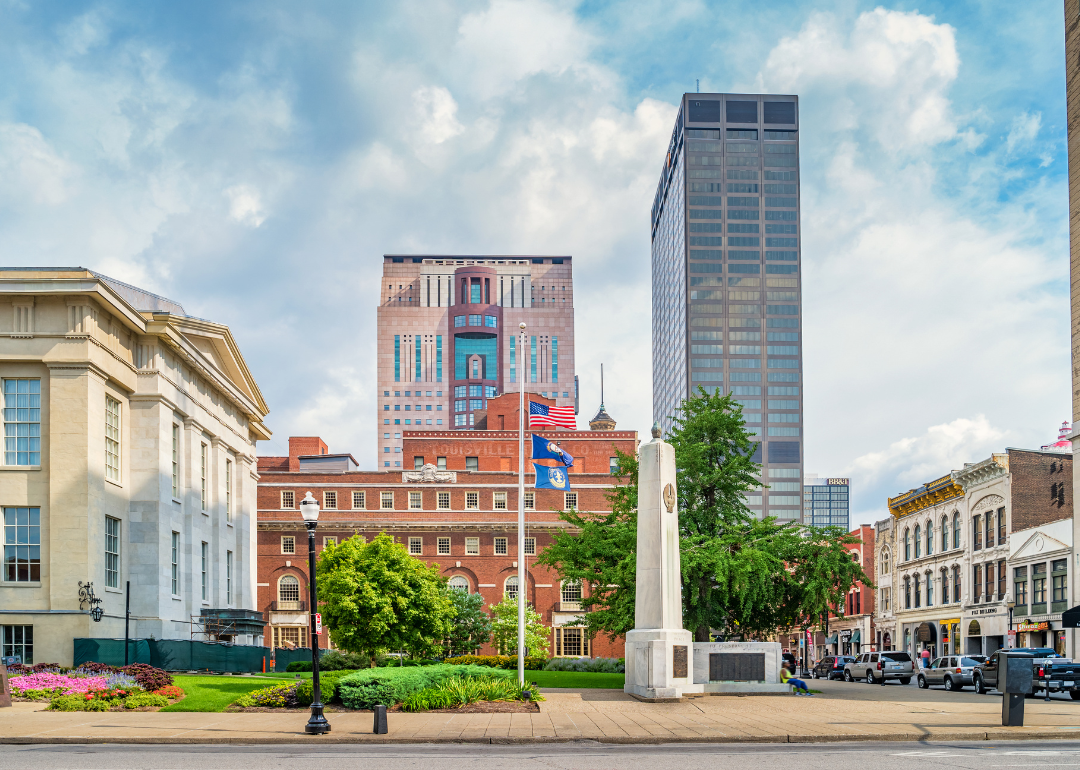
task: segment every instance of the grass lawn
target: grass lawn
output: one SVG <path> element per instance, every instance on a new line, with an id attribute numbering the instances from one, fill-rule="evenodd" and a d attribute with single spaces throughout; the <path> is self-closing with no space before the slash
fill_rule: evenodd
<path id="1" fill-rule="evenodd" d="M 220 676 L 173 675 L 174 684 L 184 689 L 186 696 L 182 701 L 166 707 L 161 711 L 184 712 L 220 712 L 240 696 L 253 690 L 270 686 L 275 683 L 268 677 L 242 677 Z M 295 681 L 295 675 L 277 676 L 277 681 Z"/>
<path id="2" fill-rule="evenodd" d="M 526 671 L 525 675 L 528 682 L 536 682 L 540 688 L 562 688 L 583 689 L 587 688 L 606 689 L 617 689 L 622 690 L 624 686 L 624 674 L 608 673 L 587 673 L 556 671 Z"/>

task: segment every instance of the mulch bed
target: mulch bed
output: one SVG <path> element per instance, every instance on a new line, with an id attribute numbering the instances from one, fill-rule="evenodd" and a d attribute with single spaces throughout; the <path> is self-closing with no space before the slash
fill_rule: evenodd
<path id="1" fill-rule="evenodd" d="M 516 701 L 497 701 L 495 702 L 478 702 L 455 708 L 443 709 L 433 709 L 423 712 L 414 713 L 519 713 L 540 712 L 539 703 Z M 310 713 L 310 708 L 231 707 L 225 710 L 234 713 Z M 323 707 L 325 713 L 348 713 L 373 714 L 371 710 L 354 710 L 339 706 L 328 705 Z M 388 713 L 403 713 L 400 704 L 388 709 Z"/>

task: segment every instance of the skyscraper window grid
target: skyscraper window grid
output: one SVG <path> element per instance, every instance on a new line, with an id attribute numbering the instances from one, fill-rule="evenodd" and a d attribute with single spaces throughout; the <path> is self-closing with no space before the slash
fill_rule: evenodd
<path id="1" fill-rule="evenodd" d="M 761 436 L 762 444 L 755 459 L 762 463 L 762 475 L 771 488 L 748 496 L 750 508 L 788 520 L 801 517 L 797 481 L 791 490 L 775 488 L 769 472 L 773 469 L 791 471 L 800 479 L 803 459 L 798 139 L 798 97 L 778 95 L 685 94 L 664 162 L 652 213 L 654 419 L 667 431 L 680 400 L 698 387 L 723 388 L 740 397 L 749 429 Z"/>

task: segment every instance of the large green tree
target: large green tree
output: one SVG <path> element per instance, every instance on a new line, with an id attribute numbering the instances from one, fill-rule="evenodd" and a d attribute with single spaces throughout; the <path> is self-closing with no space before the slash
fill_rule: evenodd
<path id="1" fill-rule="evenodd" d="M 408 554 L 407 549 L 384 532 L 369 542 L 358 534 L 335 546 L 327 546 L 321 553 L 316 569 L 320 608 L 334 644 L 343 650 L 368 654 L 373 660 L 378 650 L 406 650 L 417 655 L 428 654 L 449 633 L 454 608 L 437 565 L 429 566 Z"/>
<path id="2" fill-rule="evenodd" d="M 517 655 L 518 629 L 518 601 L 506 594 L 502 601 L 490 607 L 492 620 L 492 642 L 500 655 Z M 550 629 L 543 624 L 542 616 L 530 606 L 526 606 L 525 643 L 528 657 L 547 656 L 550 650 Z"/>
<path id="3" fill-rule="evenodd" d="M 752 460 L 758 440 L 745 429 L 741 406 L 730 396 L 700 390 L 683 402 L 667 440 L 675 447 L 678 487 L 684 627 L 694 632 L 696 641 L 708 641 L 713 629 L 726 636 L 759 637 L 793 626 L 808 627 L 828 608 L 842 603 L 844 595 L 856 581 L 870 582 L 846 546 L 859 540 L 837 528 L 820 529 L 768 518 L 760 521 L 746 505 L 745 495 L 760 487 L 760 466 Z M 623 485 L 611 492 L 612 511 L 600 513 L 563 512 L 562 518 L 577 527 L 578 534 L 560 533 L 538 559 L 566 576 L 584 580 L 592 590 L 584 604 L 593 611 L 584 617 L 591 631 L 620 635 L 634 627 L 637 467 L 623 455 L 620 460 Z"/>

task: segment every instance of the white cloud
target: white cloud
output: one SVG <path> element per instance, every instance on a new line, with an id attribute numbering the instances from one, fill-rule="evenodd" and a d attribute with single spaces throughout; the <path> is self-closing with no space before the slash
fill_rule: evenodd
<path id="1" fill-rule="evenodd" d="M 456 118 L 458 106 L 449 90 L 444 87 L 424 86 L 413 92 L 413 100 L 420 122 L 420 130 L 422 138 L 434 144 L 440 144 L 462 133 L 464 129 Z"/>
<path id="2" fill-rule="evenodd" d="M 1042 113 L 1022 113 L 1014 119 L 1006 141 L 1007 152 L 1012 153 L 1019 147 L 1030 144 L 1038 135 L 1042 122 Z"/>
<path id="3" fill-rule="evenodd" d="M 454 52 L 459 64 L 468 74 L 471 87 L 480 98 L 489 98 L 504 95 L 526 78 L 542 73 L 557 76 L 576 68 L 594 74 L 599 70 L 587 60 L 593 41 L 577 22 L 571 10 L 542 0 L 493 0 L 483 11 L 466 15 L 461 21 Z"/>
<path id="4" fill-rule="evenodd" d="M 29 202 L 53 206 L 62 203 L 68 196 L 68 182 L 73 172 L 71 164 L 61 158 L 37 128 L 24 124 L 0 123 L 0 195 L 13 206 Z"/>
<path id="5" fill-rule="evenodd" d="M 248 185 L 237 185 L 226 189 L 224 193 L 230 202 L 229 215 L 234 220 L 250 227 L 258 227 L 265 221 L 266 217 L 259 192 Z"/>
<path id="6" fill-rule="evenodd" d="M 858 478 L 860 484 L 872 485 L 884 479 L 894 479 L 898 482 L 914 487 L 943 476 L 953 470 L 962 469 L 965 462 L 978 462 L 1003 449 L 1008 432 L 990 424 L 985 415 L 978 415 L 973 418 L 958 418 L 948 423 L 931 426 L 920 436 L 901 438 L 887 447 L 858 456 L 845 471 L 847 475 Z M 898 488 L 889 496 L 895 496 L 907 490 Z"/>

